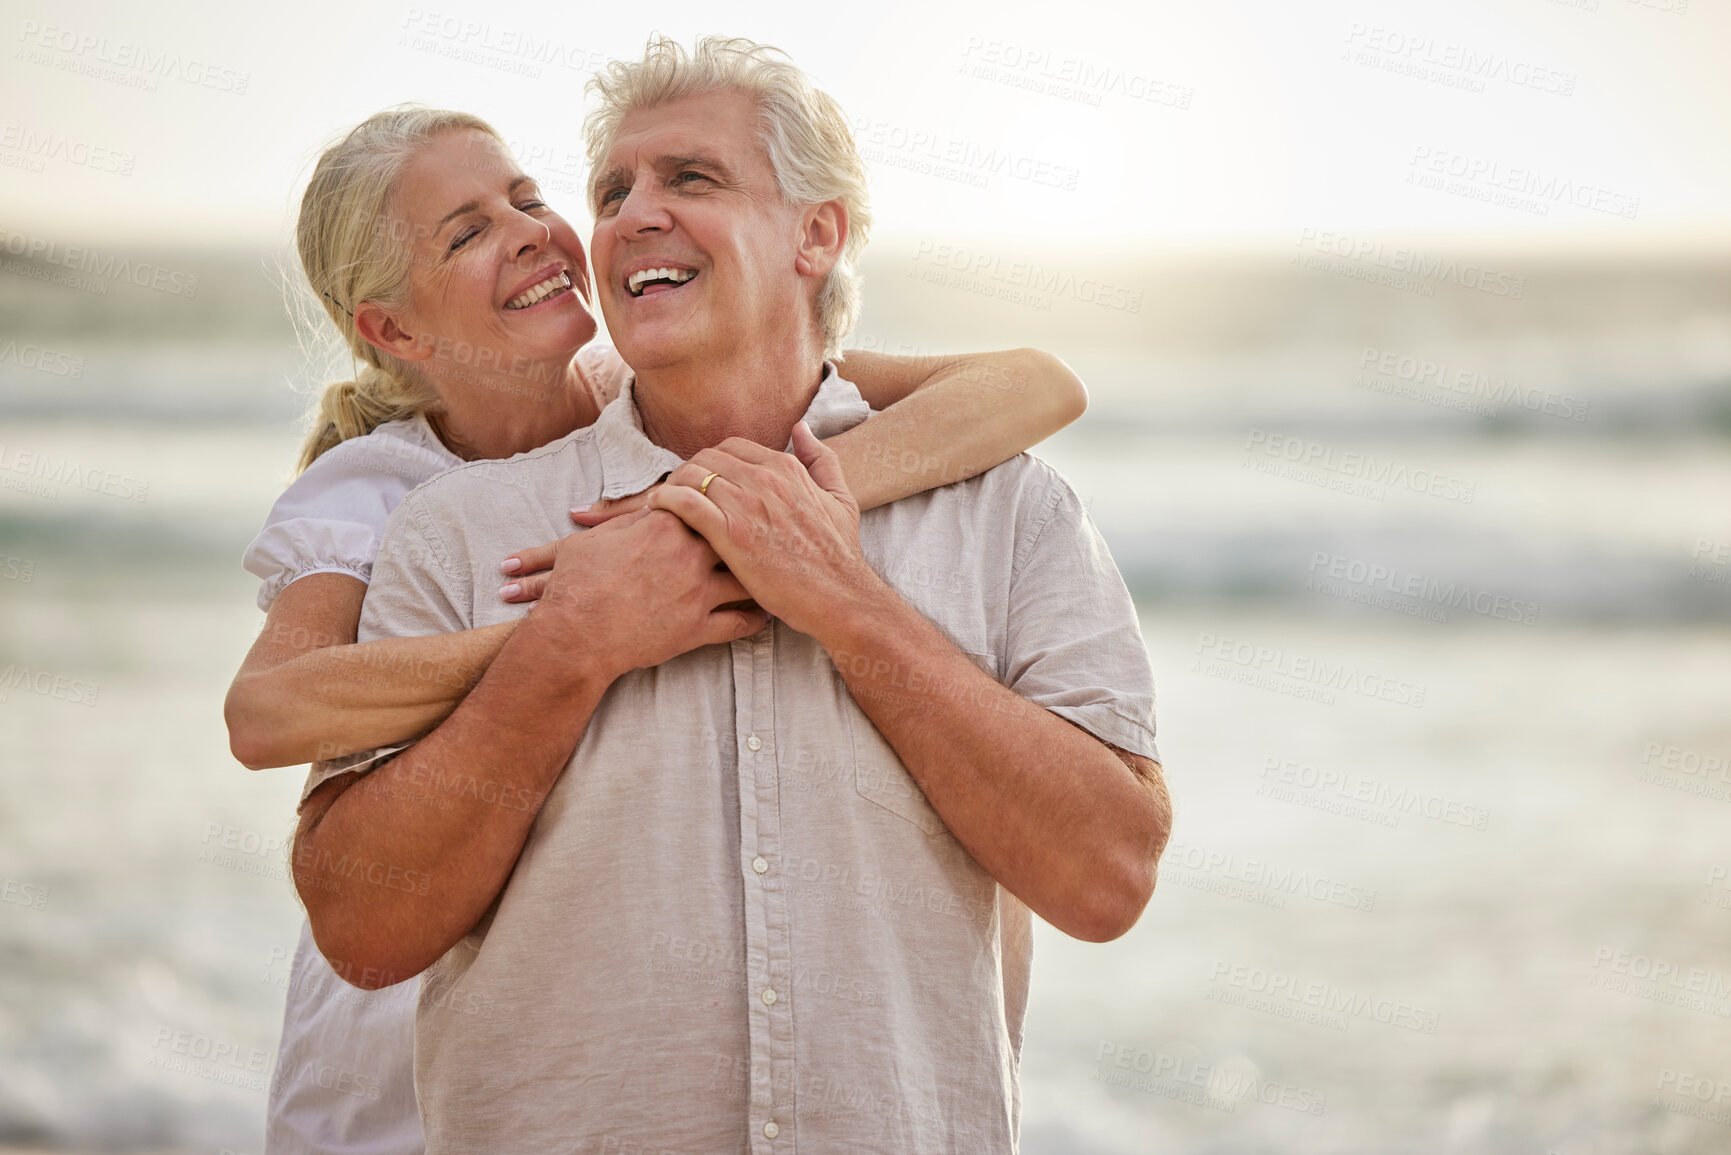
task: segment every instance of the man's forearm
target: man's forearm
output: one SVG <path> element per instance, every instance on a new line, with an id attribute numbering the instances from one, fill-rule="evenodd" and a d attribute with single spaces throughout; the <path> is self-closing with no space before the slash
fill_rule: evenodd
<path id="1" fill-rule="evenodd" d="M 836 626 L 820 638 L 862 709 L 891 744 L 948 828 L 989 874 L 1059 930 L 1092 942 L 1115 938 L 1135 922 L 1153 889 L 1155 866 L 1169 830 L 1170 814 L 1154 763 L 1154 782 L 1141 779 L 1108 747 L 1093 736 L 1005 688 L 981 671 L 922 616 L 885 585 L 835 618 Z"/>
<path id="2" fill-rule="evenodd" d="M 471 694 L 436 731 L 405 753 L 362 778 L 346 775 L 320 786 L 304 806 L 293 861 L 295 879 L 321 950 L 342 976 L 359 986 L 382 987 L 417 975 L 469 932 L 504 886 L 547 794 L 559 777 L 611 679 L 595 673 L 549 675 L 548 670 L 570 668 L 569 657 L 540 652 L 546 643 L 535 630 L 518 629 Z"/>

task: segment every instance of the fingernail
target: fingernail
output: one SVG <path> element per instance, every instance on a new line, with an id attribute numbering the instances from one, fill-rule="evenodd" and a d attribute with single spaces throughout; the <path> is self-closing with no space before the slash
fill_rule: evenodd
<path id="1" fill-rule="evenodd" d="M 501 572 L 508 574 L 515 574 L 519 572 L 522 564 L 520 559 L 513 557 L 504 560 L 500 566 Z"/>
<path id="2" fill-rule="evenodd" d="M 592 508 L 592 504 L 585 504 L 583 505 L 573 506 L 570 511 L 573 514 L 581 514 L 588 513 Z"/>
<path id="3" fill-rule="evenodd" d="M 501 587 L 499 591 L 500 597 L 507 600 L 518 595 L 521 591 L 521 587 L 520 583 L 510 583 Z"/>

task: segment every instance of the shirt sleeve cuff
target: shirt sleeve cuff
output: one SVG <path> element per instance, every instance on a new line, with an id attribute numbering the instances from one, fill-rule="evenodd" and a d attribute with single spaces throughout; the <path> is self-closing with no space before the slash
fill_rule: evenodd
<path id="1" fill-rule="evenodd" d="M 415 744 L 411 742 L 384 747 L 373 751 L 363 752 L 341 758 L 317 763 L 312 766 L 297 805 L 297 814 L 312 792 L 327 781 L 345 774 L 369 772 L 379 767 L 383 761 Z"/>
<path id="2" fill-rule="evenodd" d="M 1102 705 L 1076 706 L 1049 706 L 1045 708 L 1082 728 L 1101 741 L 1160 763 L 1153 730 L 1143 723 L 1129 719 Z"/>

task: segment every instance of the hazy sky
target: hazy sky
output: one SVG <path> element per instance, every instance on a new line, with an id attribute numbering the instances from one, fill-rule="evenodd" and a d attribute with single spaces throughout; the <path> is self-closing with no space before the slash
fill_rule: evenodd
<path id="1" fill-rule="evenodd" d="M 845 104 L 872 165 L 879 238 L 999 236 L 1132 247 L 1290 241 L 1302 229 L 1727 244 L 1731 234 L 1731 12 L 1723 0 L 1439 0 L 1430 3 L 1251 0 L 994 3 L 749 4 L 393 3 L 317 0 L 288 4 L 5 0 L 0 27 L 0 229 L 75 243 L 281 242 L 309 161 L 332 134 L 385 104 L 413 100 L 472 110 L 494 121 L 566 214 L 580 221 L 582 83 L 600 59 L 638 54 L 647 33 L 731 32 L 780 45 Z"/>

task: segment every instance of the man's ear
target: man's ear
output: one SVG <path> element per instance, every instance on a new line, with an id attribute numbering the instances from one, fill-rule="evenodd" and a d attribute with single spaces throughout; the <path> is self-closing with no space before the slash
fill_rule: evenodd
<path id="1" fill-rule="evenodd" d="M 801 231 L 795 261 L 796 271 L 804 276 L 818 278 L 825 277 L 838 261 L 847 240 L 849 224 L 847 210 L 840 200 L 830 200 L 806 209 L 802 217 Z"/>
<path id="2" fill-rule="evenodd" d="M 363 301 L 355 311 L 354 319 L 357 332 L 361 337 L 380 351 L 405 361 L 415 361 L 425 359 L 433 353 L 432 343 L 423 341 L 403 329 L 395 315 L 376 303 Z"/>

